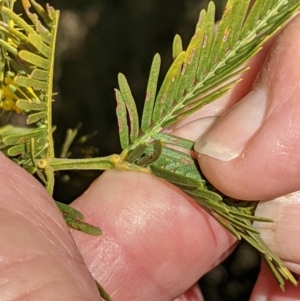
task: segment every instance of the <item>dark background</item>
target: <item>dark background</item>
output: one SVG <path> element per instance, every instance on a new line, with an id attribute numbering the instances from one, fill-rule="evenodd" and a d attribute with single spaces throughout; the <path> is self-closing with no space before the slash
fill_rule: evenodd
<path id="1" fill-rule="evenodd" d="M 182 36 L 185 48 L 193 33 L 200 10 L 207 7 L 208 1 L 194 0 L 126 0 L 51 0 L 51 5 L 60 10 L 61 15 L 58 39 L 55 75 L 55 89 L 58 94 L 55 98 L 53 118 L 53 122 L 58 128 L 54 135 L 56 146 L 56 155 L 58 155 L 67 129 L 74 128 L 82 122 L 81 135 L 90 134 L 97 130 L 98 134 L 88 141 L 83 148 L 79 143 L 72 148 L 72 157 L 93 156 L 97 155 L 102 156 L 120 152 L 117 124 L 115 114 L 115 102 L 113 88 L 117 87 L 117 77 L 118 71 L 124 73 L 128 80 L 140 112 L 144 101 L 146 85 L 151 62 L 155 53 L 159 52 L 162 57 L 162 76 L 171 64 L 171 52 L 173 37 L 177 32 Z M 215 301 L 230 300 L 247 301 L 258 271 L 259 257 L 247 244 L 243 243 L 236 250 L 232 256 L 200 280 L 201 287 L 206 301 Z M 59 173 L 56 183 L 54 198 L 60 201 L 69 202 L 82 193 L 99 173 L 94 172 Z M 218 20 L 221 16 L 226 0 L 216 1 Z M 39 0 L 40 3 L 47 2 Z"/>

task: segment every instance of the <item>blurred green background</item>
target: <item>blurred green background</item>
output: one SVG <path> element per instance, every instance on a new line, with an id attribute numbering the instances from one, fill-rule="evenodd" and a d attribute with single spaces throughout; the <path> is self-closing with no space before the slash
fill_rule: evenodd
<path id="1" fill-rule="evenodd" d="M 117 124 L 115 114 L 116 105 L 113 90 L 117 85 L 117 75 L 119 71 L 126 75 L 137 103 L 140 113 L 144 102 L 146 85 L 151 62 L 155 53 L 159 52 L 162 57 L 162 67 L 161 74 L 164 75 L 171 62 L 171 48 L 174 35 L 178 33 L 182 36 L 185 48 L 193 33 L 200 10 L 207 7 L 208 1 L 198 0 L 146 0 L 142 1 L 132 0 L 51 0 L 50 4 L 61 11 L 61 16 L 57 46 L 57 51 L 55 75 L 55 89 L 59 94 L 55 97 L 53 122 L 58 128 L 55 133 L 56 153 L 59 154 L 66 130 L 82 123 L 80 135 L 89 134 L 97 130 L 98 134 L 88 141 L 83 149 L 78 143 L 73 149 L 73 157 L 96 155 L 102 156 L 120 152 Z M 259 257 L 247 244 L 243 243 L 235 251 L 223 264 L 218 266 L 199 281 L 206 301 L 247 301 L 258 271 Z M 74 172 L 60 174 L 56 182 L 54 199 L 68 203 L 82 193 L 99 173 L 95 172 Z M 217 12 L 216 18 L 220 19 L 226 0 L 216 0 Z M 49 1 L 39 0 L 40 3 Z"/>

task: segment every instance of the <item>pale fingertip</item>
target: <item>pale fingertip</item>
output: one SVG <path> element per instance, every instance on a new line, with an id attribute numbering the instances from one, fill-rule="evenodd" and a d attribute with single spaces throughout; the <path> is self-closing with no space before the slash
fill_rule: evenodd
<path id="1" fill-rule="evenodd" d="M 260 231 L 262 238 L 273 251 L 284 261 L 289 263 L 289 269 L 294 272 L 300 274 L 300 240 L 298 239 L 300 234 L 300 222 L 299 218 L 300 214 L 300 191 L 295 192 L 269 201 L 260 202 L 256 210 L 255 215 L 269 218 L 273 220 L 273 223 L 259 222 L 254 222 L 254 227 Z"/>
<path id="2" fill-rule="evenodd" d="M 264 261 L 262 261 L 260 274 L 254 287 L 251 296 L 250 301 L 292 301 L 300 300 L 300 288 L 298 285 L 297 287 L 288 282 L 285 283 L 284 291 L 280 288 L 274 276 L 267 265 Z"/>
<path id="3" fill-rule="evenodd" d="M 261 270 L 259 276 L 252 292 L 251 296 L 250 301 L 269 301 L 270 293 L 270 279 L 272 283 L 274 280 L 270 277 L 270 273 L 268 269 L 262 261 Z"/>

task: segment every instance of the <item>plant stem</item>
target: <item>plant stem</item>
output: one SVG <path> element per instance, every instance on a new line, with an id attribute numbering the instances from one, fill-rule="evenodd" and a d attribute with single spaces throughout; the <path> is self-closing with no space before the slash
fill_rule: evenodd
<path id="1" fill-rule="evenodd" d="M 47 104 L 47 119 L 45 122 L 47 125 L 47 134 L 48 140 L 47 155 L 47 159 L 50 160 L 54 158 L 54 149 L 52 133 L 52 105 L 53 81 L 52 83 L 54 71 L 55 51 L 55 47 L 57 31 L 58 27 L 59 15 L 59 11 L 55 11 L 55 17 L 53 21 L 54 23 L 51 29 L 51 35 L 53 36 L 52 41 L 50 48 L 52 49 L 51 58 L 48 81 L 47 85 L 48 87 L 46 96 L 47 96 L 46 102 Z"/>
<path id="2" fill-rule="evenodd" d="M 53 168 L 54 171 L 69 170 L 118 170 L 137 171 L 147 173 L 151 173 L 150 169 L 138 166 L 122 160 L 121 155 L 114 154 L 106 157 L 91 158 L 81 159 L 65 159 L 55 158 L 48 162 L 44 160 L 40 160 L 37 164 L 40 168 L 44 168 L 49 167 Z"/>

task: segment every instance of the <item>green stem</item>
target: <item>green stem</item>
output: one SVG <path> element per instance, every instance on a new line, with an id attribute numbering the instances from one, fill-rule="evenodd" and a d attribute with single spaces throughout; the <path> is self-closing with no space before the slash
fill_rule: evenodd
<path id="1" fill-rule="evenodd" d="M 47 161 L 52 161 L 55 155 L 54 152 L 53 134 L 52 123 L 52 102 L 53 90 L 52 92 L 53 86 L 54 65 L 55 57 L 55 48 L 57 32 L 58 27 L 59 15 L 59 11 L 55 11 L 55 17 L 53 21 L 54 23 L 51 29 L 52 40 L 51 45 L 49 45 L 52 50 L 51 57 L 51 61 L 47 86 L 47 96 L 46 100 L 47 106 L 47 117 L 45 121 L 47 128 L 48 145 L 47 149 L 46 154 Z M 53 170 L 48 168 L 47 169 L 48 172 L 46 174 L 48 184 L 46 186 L 47 189 L 52 195 L 54 186 L 54 172 L 50 172 Z"/>
<path id="2" fill-rule="evenodd" d="M 147 173 L 151 173 L 150 169 L 138 166 L 122 160 L 122 158 L 118 155 L 114 154 L 106 157 L 91 158 L 81 159 L 73 159 L 55 158 L 50 161 L 44 160 L 40 160 L 37 164 L 39 168 L 43 168 L 43 169 L 51 167 L 53 171 L 70 170 L 118 170 L 137 171 Z"/>
<path id="3" fill-rule="evenodd" d="M 55 158 L 49 162 L 49 165 L 55 170 L 53 171 L 70 170 L 106 170 L 115 169 L 115 160 L 114 155 L 106 157 L 100 158 L 75 159 L 65 159 Z"/>
<path id="4" fill-rule="evenodd" d="M 53 84 L 52 79 L 53 81 L 55 54 L 55 45 L 57 32 L 59 16 L 59 12 L 57 10 L 55 13 L 55 17 L 53 21 L 54 23 L 52 27 L 51 33 L 52 37 L 52 42 L 50 46 L 52 50 L 51 57 L 51 62 L 49 75 L 49 79 L 47 85 L 48 86 L 47 93 L 47 118 L 46 122 L 47 126 L 47 132 L 48 142 L 49 144 L 47 150 L 47 159 L 50 160 L 54 158 L 54 148 L 52 134 L 52 94 Z"/>

